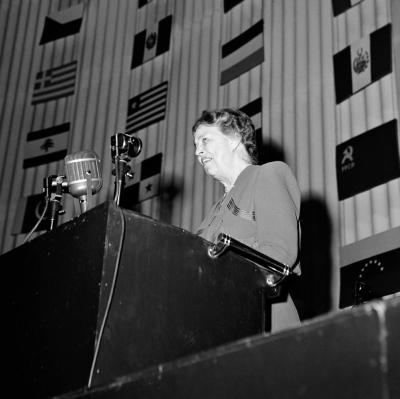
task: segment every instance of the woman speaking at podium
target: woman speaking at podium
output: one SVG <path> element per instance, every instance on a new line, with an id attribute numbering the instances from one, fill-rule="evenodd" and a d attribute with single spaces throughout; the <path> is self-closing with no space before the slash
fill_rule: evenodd
<path id="1" fill-rule="evenodd" d="M 270 162 L 258 167 L 255 128 L 250 118 L 241 111 L 228 108 L 204 111 L 195 123 L 192 130 L 194 136 L 195 154 L 206 173 L 221 183 L 225 190 L 224 195 L 216 202 L 208 215 L 200 226 L 197 234 L 210 242 L 216 243 L 219 234 L 224 233 L 272 258 L 293 268 L 295 273 L 300 274 L 300 267 L 297 263 L 300 239 L 299 215 L 300 209 L 300 192 L 295 178 L 289 166 L 282 162 Z M 271 332 L 300 325 L 298 314 L 290 295 L 272 304 Z"/>

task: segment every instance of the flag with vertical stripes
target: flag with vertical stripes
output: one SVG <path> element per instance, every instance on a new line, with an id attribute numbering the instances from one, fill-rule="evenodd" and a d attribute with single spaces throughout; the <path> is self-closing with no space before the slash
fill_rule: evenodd
<path id="1" fill-rule="evenodd" d="M 79 33 L 81 27 L 83 16 L 84 8 L 84 4 L 82 3 L 75 6 L 65 9 L 53 14 L 46 16 L 44 27 L 41 39 L 39 44 L 41 45 L 69 36 Z"/>
<path id="2" fill-rule="evenodd" d="M 41 71 L 37 73 L 33 92 L 32 105 L 34 105 L 66 97 L 74 94 L 77 71 L 77 60 L 45 71 Z"/>
<path id="3" fill-rule="evenodd" d="M 220 85 L 223 85 L 236 78 L 264 61 L 263 23 L 264 23 L 262 19 L 250 28 L 222 46 L 220 72 Z"/>
<path id="4" fill-rule="evenodd" d="M 23 167 L 24 169 L 50 163 L 55 161 L 62 160 L 67 155 L 68 139 L 70 128 L 70 123 L 63 123 L 63 124 L 33 132 L 28 133 L 25 148 Z"/>
<path id="5" fill-rule="evenodd" d="M 224 0 L 224 13 L 226 13 L 236 6 L 237 5 L 243 1 L 244 0 Z"/>
<path id="6" fill-rule="evenodd" d="M 345 12 L 349 9 L 362 1 L 363 0 L 332 0 L 333 13 L 334 17 L 335 17 Z"/>
<path id="7" fill-rule="evenodd" d="M 162 161 L 162 153 L 159 153 L 149 158 L 148 158 L 141 162 L 134 165 L 132 169 L 132 178 L 126 182 L 126 186 L 124 191 L 123 206 L 128 209 L 130 209 L 136 204 L 143 201 L 158 195 Z"/>
<path id="8" fill-rule="evenodd" d="M 132 134 L 153 124 L 165 119 L 168 89 L 168 82 L 166 81 L 132 98 L 128 102 L 128 112 L 126 128 L 126 134 Z"/>
<path id="9" fill-rule="evenodd" d="M 157 56 L 169 51 L 172 25 L 172 16 L 171 14 L 154 25 L 146 29 L 135 35 L 134 40 L 133 52 L 131 66 L 131 70 L 154 58 Z"/>
<path id="10" fill-rule="evenodd" d="M 12 235 L 15 235 L 29 233 L 33 228 L 40 218 L 45 208 L 44 195 L 43 193 L 39 194 L 36 194 L 25 197 L 20 198 L 18 202 L 18 210 L 15 216 L 14 221 L 12 232 Z M 48 217 L 49 216 L 45 215 L 35 231 L 42 231 L 47 230 Z"/>
<path id="11" fill-rule="evenodd" d="M 355 93 L 392 72 L 392 55 L 391 24 L 389 24 L 362 38 L 357 42 L 335 54 L 333 58 L 334 66 L 336 101 L 337 104 L 341 103 Z"/>

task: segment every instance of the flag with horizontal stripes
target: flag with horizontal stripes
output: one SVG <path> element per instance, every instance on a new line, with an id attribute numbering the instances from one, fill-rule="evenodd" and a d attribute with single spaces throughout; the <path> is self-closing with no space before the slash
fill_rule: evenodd
<path id="1" fill-rule="evenodd" d="M 12 235 L 25 234 L 30 232 L 33 228 L 40 218 L 45 208 L 44 194 L 42 193 L 40 194 L 36 194 L 25 197 L 20 198 L 18 202 L 18 206 L 14 221 L 12 232 Z M 40 223 L 35 231 L 42 231 L 47 230 L 48 216 L 49 215 L 45 215 Z"/>
<path id="2" fill-rule="evenodd" d="M 340 248 L 340 261 L 341 265 L 340 274 L 340 308 L 351 306 L 354 302 L 352 288 L 355 283 L 360 283 L 367 284 L 376 295 L 380 296 L 384 296 L 400 292 L 400 226 L 366 238 Z"/>
<path id="3" fill-rule="evenodd" d="M 128 102 L 128 112 L 126 128 L 126 134 L 132 134 L 153 124 L 165 119 L 168 89 L 168 82 L 166 81 L 132 98 Z"/>
<path id="4" fill-rule="evenodd" d="M 264 163 L 265 160 L 263 154 L 262 126 L 262 97 L 259 97 L 239 109 L 251 118 L 255 128 L 256 136 L 256 141 L 259 159 L 260 162 Z"/>
<path id="5" fill-rule="evenodd" d="M 154 25 L 146 29 L 135 35 L 134 40 L 133 52 L 131 66 L 131 70 L 154 58 L 157 56 L 169 51 L 172 22 L 172 16 L 171 14 Z"/>
<path id="6" fill-rule="evenodd" d="M 343 200 L 400 177 L 400 160 L 398 143 L 397 126 L 397 120 L 392 120 L 342 143 L 336 147 L 336 168 L 339 200 Z"/>
<path id="7" fill-rule="evenodd" d="M 77 61 L 74 61 L 67 64 L 43 71 L 37 73 L 33 92 L 32 105 L 34 105 L 66 97 L 74 94 L 77 69 Z"/>
<path id="8" fill-rule="evenodd" d="M 224 0 L 224 13 L 226 13 L 236 6 L 237 5 L 243 1 L 244 0 Z"/>
<path id="9" fill-rule="evenodd" d="M 23 167 L 24 169 L 61 160 L 67 155 L 68 139 L 70 128 L 70 123 L 63 123 L 63 124 L 33 132 L 28 133 L 25 148 Z"/>
<path id="10" fill-rule="evenodd" d="M 332 0 L 333 13 L 334 17 L 335 17 L 343 13 L 349 9 L 362 1 L 363 0 Z"/>
<path id="11" fill-rule="evenodd" d="M 138 203 L 158 195 L 162 161 L 162 153 L 159 153 L 149 158 L 148 158 L 141 162 L 134 165 L 132 169 L 132 173 L 133 177 L 126 182 L 126 186 L 124 191 L 123 206 L 128 209 L 132 209 L 133 206 Z"/>
<path id="12" fill-rule="evenodd" d="M 81 27 L 83 16 L 84 8 L 84 4 L 82 3 L 75 6 L 65 9 L 46 17 L 43 31 L 41 39 L 39 44 L 41 45 L 69 36 L 79 33 Z"/>
<path id="13" fill-rule="evenodd" d="M 334 55 L 334 69 L 336 100 L 337 104 L 341 103 L 355 93 L 392 72 L 392 55 L 391 24 L 389 24 L 364 37 L 355 43 L 347 47 Z"/>
<path id="14" fill-rule="evenodd" d="M 153 0 L 138 0 L 138 8 L 142 8 L 143 7 L 152 1 Z"/>
<path id="15" fill-rule="evenodd" d="M 222 46 L 221 56 L 220 77 L 220 85 L 223 85 L 236 78 L 264 61 L 263 25 L 263 20 L 261 20 L 241 34 Z"/>

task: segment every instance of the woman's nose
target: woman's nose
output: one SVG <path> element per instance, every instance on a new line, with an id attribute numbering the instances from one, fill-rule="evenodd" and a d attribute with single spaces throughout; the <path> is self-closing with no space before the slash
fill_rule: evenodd
<path id="1" fill-rule="evenodd" d="M 195 154 L 197 156 L 201 155 L 201 154 L 203 151 L 200 145 L 196 147 Z"/>

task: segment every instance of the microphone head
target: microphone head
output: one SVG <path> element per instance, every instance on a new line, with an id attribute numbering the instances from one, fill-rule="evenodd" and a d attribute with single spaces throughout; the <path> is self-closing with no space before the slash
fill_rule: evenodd
<path id="1" fill-rule="evenodd" d="M 88 191 L 87 184 L 87 178 L 90 173 L 92 194 L 99 192 L 102 186 L 102 180 L 99 168 L 100 159 L 94 151 L 82 150 L 66 156 L 64 160 L 66 169 L 69 193 L 76 198 L 87 195 Z"/>

